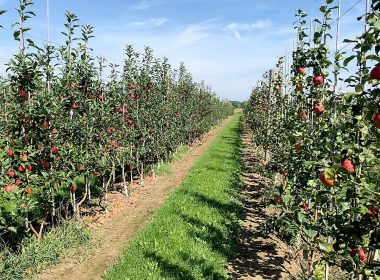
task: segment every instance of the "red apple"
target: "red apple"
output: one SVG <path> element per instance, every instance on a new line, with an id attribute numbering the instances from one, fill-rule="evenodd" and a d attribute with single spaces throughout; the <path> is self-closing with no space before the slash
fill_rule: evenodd
<path id="1" fill-rule="evenodd" d="M 97 98 L 99 99 L 97 100 L 103 101 L 104 100 L 104 96 L 103 95 L 99 95 Z"/>
<path id="2" fill-rule="evenodd" d="M 135 90 L 136 88 L 136 86 L 134 84 L 130 83 L 129 86 L 131 90 Z"/>
<path id="3" fill-rule="evenodd" d="M 51 149 L 51 153 L 53 154 L 57 154 L 59 150 L 57 146 L 53 146 Z"/>
<path id="4" fill-rule="evenodd" d="M 276 196 L 274 199 L 274 203 L 277 204 L 281 204 L 282 202 L 282 198 L 280 196 Z"/>
<path id="5" fill-rule="evenodd" d="M 72 103 L 71 106 L 72 109 L 77 109 L 78 108 L 78 104 L 76 103 Z"/>
<path id="6" fill-rule="evenodd" d="M 323 104 L 321 103 L 316 103 L 314 106 L 314 111 L 318 114 L 320 114 L 324 112 L 325 108 Z"/>
<path id="7" fill-rule="evenodd" d="M 376 215 L 379 211 L 375 206 L 371 205 L 369 207 L 368 205 L 369 213 L 372 215 Z"/>
<path id="8" fill-rule="evenodd" d="M 58 132 L 59 131 L 55 128 L 54 127 L 51 131 L 52 134 L 57 134 Z"/>
<path id="9" fill-rule="evenodd" d="M 298 115 L 301 119 L 306 120 L 308 119 L 308 115 L 303 111 L 300 111 L 298 114 Z"/>
<path id="10" fill-rule="evenodd" d="M 30 164 L 26 166 L 25 165 L 25 170 L 28 172 L 32 170 L 32 165 Z"/>
<path id="11" fill-rule="evenodd" d="M 20 158 L 22 161 L 26 161 L 28 158 L 28 157 L 26 154 L 22 154 L 21 153 Z"/>
<path id="12" fill-rule="evenodd" d="M 8 176 L 13 177 L 16 175 L 14 170 L 12 169 L 8 169 L 7 174 Z"/>
<path id="13" fill-rule="evenodd" d="M 374 123 L 375 127 L 380 128 L 380 112 L 376 114 L 374 118 Z"/>
<path id="14" fill-rule="evenodd" d="M 347 170 L 348 174 L 349 172 L 350 174 L 355 172 L 355 165 L 354 165 L 352 160 L 350 159 L 343 159 L 341 162 L 342 167 Z"/>
<path id="15" fill-rule="evenodd" d="M 25 98 L 28 97 L 28 93 L 24 90 L 26 89 L 20 88 L 18 88 L 18 92 L 20 96 Z"/>
<path id="16" fill-rule="evenodd" d="M 297 142 L 294 146 L 296 151 L 300 151 L 302 149 L 303 145 L 303 143 L 301 142 Z"/>
<path id="17" fill-rule="evenodd" d="M 302 207 L 304 211 L 304 212 L 308 212 L 310 210 L 310 206 L 309 203 L 304 203 Z"/>
<path id="18" fill-rule="evenodd" d="M 29 195 L 32 194 L 33 191 L 31 187 L 30 189 L 29 187 L 25 189 L 25 194 Z"/>
<path id="19" fill-rule="evenodd" d="M 350 253 L 350 255 L 353 259 L 357 254 L 359 256 L 360 262 L 361 260 L 364 264 L 365 263 L 367 262 L 367 258 L 365 253 L 362 249 L 358 248 L 353 249 Z"/>
<path id="20" fill-rule="evenodd" d="M 314 75 L 313 81 L 314 85 L 319 86 L 324 84 L 324 77 L 321 75 L 316 75 L 315 77 Z"/>
<path id="21" fill-rule="evenodd" d="M 305 68 L 303 67 L 298 67 L 296 71 L 297 71 L 298 74 L 304 75 L 305 73 Z"/>
<path id="22" fill-rule="evenodd" d="M 110 135 L 113 133 L 111 129 L 107 129 L 106 132 L 109 136 Z"/>
<path id="23" fill-rule="evenodd" d="M 40 159 L 40 162 L 43 167 L 45 170 L 49 170 L 51 166 L 48 160 L 44 159 Z"/>
<path id="24" fill-rule="evenodd" d="M 49 127 L 49 121 L 45 119 L 40 125 L 41 128 L 46 129 Z"/>
<path id="25" fill-rule="evenodd" d="M 8 192 L 7 193 L 14 191 L 17 187 L 14 185 L 8 185 L 3 188 L 4 192 Z"/>
<path id="26" fill-rule="evenodd" d="M 8 156 L 10 157 L 14 157 L 14 154 L 11 148 L 9 148 L 8 151 Z"/>
<path id="27" fill-rule="evenodd" d="M 21 184 L 21 180 L 20 179 L 16 179 L 15 181 L 15 185 L 18 186 Z"/>
<path id="28" fill-rule="evenodd" d="M 371 71 L 370 74 L 370 78 L 373 79 L 380 79 L 380 65 L 375 66 Z"/>
<path id="29" fill-rule="evenodd" d="M 77 190 L 77 186 L 76 185 L 72 185 L 70 188 L 71 191 L 76 191 Z"/>
<path id="30" fill-rule="evenodd" d="M 25 167 L 21 166 L 19 166 L 18 169 L 19 172 L 25 172 Z"/>
<path id="31" fill-rule="evenodd" d="M 335 181 L 334 179 L 329 177 L 326 173 L 322 171 L 319 176 L 320 179 L 323 184 L 324 185 L 330 187 L 334 186 L 335 185 Z"/>

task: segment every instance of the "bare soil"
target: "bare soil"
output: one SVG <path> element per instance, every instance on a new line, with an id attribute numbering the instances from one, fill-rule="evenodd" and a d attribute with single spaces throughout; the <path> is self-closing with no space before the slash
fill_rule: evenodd
<path id="1" fill-rule="evenodd" d="M 227 265 L 232 279 L 253 279 L 257 280 L 262 279 L 291 279 L 300 272 L 296 262 L 289 257 L 290 253 L 286 244 L 273 235 L 266 237 L 260 231 L 260 227 L 265 221 L 266 216 L 270 214 L 274 210 L 265 206 L 262 200 L 262 195 L 269 180 L 260 175 L 259 167 L 262 163 L 262 159 L 254 148 L 251 138 L 245 129 L 242 136 L 243 151 L 242 158 L 244 187 L 242 193 L 245 198 L 243 202 L 244 206 L 244 219 L 241 221 L 242 225 L 242 231 L 241 235 L 236 241 L 238 245 L 238 251 L 234 259 Z"/>
<path id="2" fill-rule="evenodd" d="M 72 258 L 64 258 L 59 264 L 44 271 L 35 277 L 36 280 L 60 279 L 77 280 L 91 280 L 102 279 L 105 270 L 112 265 L 130 240 L 134 238 L 149 221 L 152 215 L 175 189 L 182 181 L 196 161 L 200 158 L 207 149 L 210 144 L 216 137 L 222 128 L 230 119 L 226 119 L 223 123 L 206 134 L 201 141 L 193 144 L 184 158 L 172 163 L 172 173 L 163 177 L 146 177 L 143 187 L 137 184 L 133 184 L 130 188 L 132 194 L 129 198 L 125 198 L 121 193 L 114 193 L 110 195 L 111 206 L 110 207 L 111 211 L 107 214 L 98 213 L 89 220 L 85 220 L 89 227 L 93 229 L 94 240 L 93 243 L 95 250 L 87 257 L 80 256 Z"/>

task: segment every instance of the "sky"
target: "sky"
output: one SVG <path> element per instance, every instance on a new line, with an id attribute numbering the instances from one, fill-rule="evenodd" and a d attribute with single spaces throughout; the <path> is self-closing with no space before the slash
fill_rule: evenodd
<path id="1" fill-rule="evenodd" d="M 77 14 L 81 24 L 91 24 L 95 31 L 95 38 L 91 39 L 90 44 L 96 55 L 106 56 L 109 62 L 122 64 L 123 50 L 126 44 L 133 44 L 135 49 L 142 52 L 145 46 L 150 46 L 158 58 L 167 57 L 172 65 L 176 68 L 182 60 L 195 81 L 204 81 L 223 99 L 244 101 L 248 99 L 252 88 L 261 77 L 264 72 L 275 66 L 278 57 L 291 54 L 295 33 L 293 27 L 295 10 L 302 9 L 313 18 L 319 15 L 318 9 L 325 1 L 317 0 L 106 0 L 50 0 L 50 19 L 51 39 L 54 45 L 64 44 L 64 37 L 59 33 L 64 30 L 65 12 L 69 11 Z M 9 10 L 0 19 L 0 24 L 5 28 L 0 30 L 0 74 L 4 74 L 6 61 L 17 51 L 17 45 L 12 36 L 12 25 L 17 19 L 16 7 L 18 0 L 0 0 L 0 10 Z M 363 24 L 357 22 L 355 18 L 365 13 L 365 0 L 342 0 L 342 11 L 345 12 L 356 3 L 361 2 L 342 17 L 341 38 L 354 38 L 362 32 Z M 28 33 L 36 43 L 42 44 L 47 37 L 46 18 L 46 0 L 36 0 L 32 8 L 36 15 L 27 25 L 33 29 Z"/>

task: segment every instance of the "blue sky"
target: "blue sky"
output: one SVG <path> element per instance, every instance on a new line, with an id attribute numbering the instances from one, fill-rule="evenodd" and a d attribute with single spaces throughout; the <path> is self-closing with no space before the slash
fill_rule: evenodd
<path id="1" fill-rule="evenodd" d="M 145 46 L 152 46 L 156 57 L 167 57 L 175 67 L 182 60 L 196 81 L 204 80 L 219 96 L 232 100 L 247 100 L 251 89 L 264 72 L 274 66 L 278 57 L 284 55 L 286 50 L 291 51 L 294 35 L 292 24 L 295 19 L 294 14 L 297 9 L 302 9 L 313 17 L 318 16 L 318 7 L 324 2 L 320 0 L 149 0 L 50 0 L 52 41 L 56 44 L 62 44 L 64 39 L 60 34 L 65 20 L 64 13 L 68 10 L 76 14 L 80 19 L 80 23 L 94 26 L 96 36 L 90 43 L 96 54 L 108 57 L 110 62 L 121 63 L 125 44 L 133 44 L 137 50 L 142 51 Z M 4 62 L 17 50 L 17 45 L 12 40 L 11 24 L 18 19 L 15 9 L 17 0 L 0 0 L 0 9 L 8 10 L 8 13 L 0 17 L 0 22 L 6 29 L 0 30 L 0 74 L 5 72 Z M 29 33 L 37 43 L 42 43 L 46 36 L 46 0 L 36 0 L 33 9 L 38 15 L 28 23 L 33 29 Z M 364 0 L 342 18 L 342 38 L 353 38 L 362 31 L 362 24 L 356 23 L 356 17 L 364 13 Z M 343 12 L 359 0 L 343 0 Z"/>

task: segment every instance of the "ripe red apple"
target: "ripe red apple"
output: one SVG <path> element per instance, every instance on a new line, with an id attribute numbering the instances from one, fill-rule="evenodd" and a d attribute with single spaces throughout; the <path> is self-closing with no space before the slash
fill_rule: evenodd
<path id="1" fill-rule="evenodd" d="M 365 263 L 367 262 L 367 258 L 365 253 L 362 249 L 358 248 L 353 249 L 350 253 L 350 255 L 353 259 L 357 254 L 359 256 L 360 262 L 361 260 L 364 264 Z"/>
<path id="2" fill-rule="evenodd" d="M 25 98 L 28 97 L 28 93 L 24 90 L 26 89 L 20 88 L 18 88 L 18 92 L 20 96 Z"/>
<path id="3" fill-rule="evenodd" d="M 296 90 L 298 91 L 302 91 L 304 87 L 303 88 L 303 84 L 299 83 L 297 83 L 296 86 Z"/>
<path id="4" fill-rule="evenodd" d="M 12 169 L 8 169 L 7 174 L 8 176 L 13 177 L 16 175 L 14 170 Z"/>
<path id="5" fill-rule="evenodd" d="M 335 181 L 334 179 L 329 177 L 326 173 L 322 171 L 319 176 L 320 179 L 323 184 L 324 185 L 330 187 L 334 186 L 335 185 Z"/>
<path id="6" fill-rule="evenodd" d="M 28 195 L 32 194 L 33 192 L 32 188 L 29 187 L 25 189 L 25 194 Z"/>
<path id="7" fill-rule="evenodd" d="M 49 121 L 45 119 L 42 123 L 41 121 L 40 127 L 44 129 L 47 129 L 49 126 Z"/>
<path id="8" fill-rule="evenodd" d="M 282 202 L 282 198 L 280 196 L 276 196 L 274 199 L 274 203 L 277 204 L 281 204 Z"/>
<path id="9" fill-rule="evenodd" d="M 136 89 L 136 85 L 135 85 L 131 83 L 129 85 L 131 90 L 135 90 Z"/>
<path id="10" fill-rule="evenodd" d="M 25 172 L 25 167 L 21 166 L 19 166 L 18 169 L 19 172 Z"/>
<path id="11" fill-rule="evenodd" d="M 345 158 L 347 159 L 343 159 L 341 162 L 342 167 L 347 170 L 348 174 L 349 172 L 350 174 L 355 172 L 355 166 L 352 161 L 353 160 Z"/>
<path id="12" fill-rule="evenodd" d="M 86 166 L 85 165 L 81 165 L 79 168 L 80 171 L 85 171 L 86 170 Z"/>
<path id="13" fill-rule="evenodd" d="M 323 104 L 321 103 L 316 103 L 314 106 L 314 111 L 318 114 L 320 114 L 324 112 L 325 108 Z"/>
<path id="14" fill-rule="evenodd" d="M 107 129 L 106 132 L 109 136 L 110 135 L 113 133 L 111 129 Z"/>
<path id="15" fill-rule="evenodd" d="M 21 184 L 21 180 L 20 179 L 16 179 L 15 181 L 15 185 L 18 186 Z"/>
<path id="16" fill-rule="evenodd" d="M 316 75 L 315 77 L 314 75 L 313 81 L 314 85 L 319 86 L 324 84 L 324 77 L 321 75 Z"/>
<path id="17" fill-rule="evenodd" d="M 76 191 L 77 190 L 77 186 L 76 185 L 72 185 L 70 188 L 71 191 Z"/>
<path id="18" fill-rule="evenodd" d="M 76 103 L 72 103 L 71 106 L 72 109 L 77 109 L 78 108 L 78 104 Z"/>
<path id="19" fill-rule="evenodd" d="M 97 98 L 99 99 L 97 100 L 103 101 L 104 100 L 104 96 L 103 95 L 99 95 Z"/>
<path id="20" fill-rule="evenodd" d="M 28 157 L 26 154 L 22 154 L 21 153 L 20 158 L 22 161 L 26 161 L 28 158 Z"/>
<path id="21" fill-rule="evenodd" d="M 296 71 L 297 71 L 298 74 L 304 75 L 305 73 L 305 68 L 303 67 L 298 67 Z"/>
<path id="22" fill-rule="evenodd" d="M 370 74 L 370 78 L 373 79 L 380 79 L 380 65 L 375 66 L 371 71 Z"/>
<path id="23" fill-rule="evenodd" d="M 57 128 L 53 128 L 51 131 L 52 134 L 57 134 L 58 132 Z"/>
<path id="24" fill-rule="evenodd" d="M 303 143 L 301 142 L 297 142 L 294 146 L 296 151 L 300 151 L 302 149 L 303 145 Z"/>
<path id="25" fill-rule="evenodd" d="M 26 166 L 25 165 L 25 170 L 28 172 L 32 170 L 32 165 L 30 164 Z"/>
<path id="26" fill-rule="evenodd" d="M 301 119 L 306 120 L 308 119 L 308 115 L 303 111 L 300 111 L 298 114 L 298 115 Z"/>
<path id="27" fill-rule="evenodd" d="M 380 128 L 380 112 L 376 114 L 374 118 L 374 123 L 375 127 Z"/>
<path id="28" fill-rule="evenodd" d="M 308 212 L 310 210 L 310 206 L 309 203 L 304 203 L 302 207 L 304 211 L 304 212 Z"/>
<path id="29" fill-rule="evenodd" d="M 374 205 L 370 205 L 369 207 L 368 205 L 369 213 L 373 216 L 375 215 L 378 214 L 379 211 Z"/>
<path id="30" fill-rule="evenodd" d="M 8 151 L 8 156 L 10 157 L 14 157 L 14 154 L 11 148 L 9 148 Z"/>
<path id="31" fill-rule="evenodd" d="M 59 150 L 57 146 L 53 146 L 51 149 L 51 153 L 53 154 L 57 154 Z"/>
<path id="32" fill-rule="evenodd" d="M 8 185 L 3 188 L 4 192 L 8 192 L 7 193 L 14 191 L 17 187 L 14 185 Z"/>
<path id="33" fill-rule="evenodd" d="M 48 160 L 44 159 L 40 159 L 40 162 L 44 169 L 47 171 L 49 170 L 51 166 Z"/>

